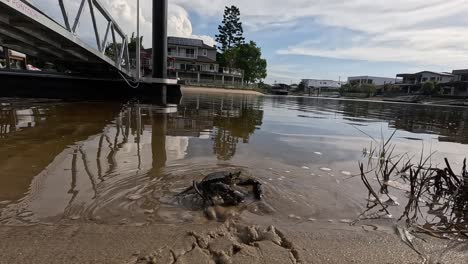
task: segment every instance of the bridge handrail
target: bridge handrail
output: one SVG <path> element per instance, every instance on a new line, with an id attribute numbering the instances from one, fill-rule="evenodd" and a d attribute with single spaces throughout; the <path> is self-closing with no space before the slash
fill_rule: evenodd
<path id="1" fill-rule="evenodd" d="M 88 3 L 95 36 L 95 38 L 98 50 L 104 55 L 106 51 L 106 45 L 109 34 L 111 35 L 114 51 L 114 58 L 115 66 L 118 68 L 124 64 L 128 71 L 130 71 L 130 63 L 128 47 L 128 37 L 104 7 L 99 0 L 81 0 L 78 10 L 72 25 L 68 15 L 64 0 L 57 0 L 64 20 L 65 26 L 62 25 L 29 2 L 24 0 L 19 0 L 35 10 L 71 33 L 75 35 L 78 26 L 84 10 L 87 1 Z M 102 15 L 107 22 L 107 28 L 104 37 L 101 39 L 98 29 L 95 13 L 95 9 Z M 119 49 L 116 35 L 121 38 L 121 42 L 120 51 Z"/>

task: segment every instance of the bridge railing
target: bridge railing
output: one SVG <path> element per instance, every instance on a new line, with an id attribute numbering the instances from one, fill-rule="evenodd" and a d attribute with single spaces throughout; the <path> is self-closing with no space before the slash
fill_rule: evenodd
<path id="1" fill-rule="evenodd" d="M 62 24 L 52 19 L 56 23 L 63 27 L 72 34 L 76 35 L 78 27 L 84 16 L 83 14 L 87 4 L 88 5 L 95 39 L 98 52 L 112 59 L 115 63 L 115 67 L 119 68 L 125 68 L 129 73 L 130 69 L 130 57 L 128 47 L 128 37 L 100 2 L 99 0 L 81 0 L 74 20 L 71 20 L 69 16 L 69 10 L 66 6 L 63 0 L 57 0 L 60 7 L 60 10 L 63 17 L 64 23 Z M 105 20 L 107 24 L 105 33 L 102 37 L 98 29 L 97 14 L 100 14 Z M 24 0 L 20 0 L 24 3 L 41 12 L 41 11 L 30 3 Z M 110 44 L 106 45 L 109 39 L 111 39 Z"/>

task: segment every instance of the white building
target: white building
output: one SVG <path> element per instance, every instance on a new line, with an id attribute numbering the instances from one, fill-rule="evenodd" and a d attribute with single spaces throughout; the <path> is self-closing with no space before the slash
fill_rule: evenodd
<path id="1" fill-rule="evenodd" d="M 327 80 L 307 79 L 303 79 L 302 81 L 304 84 L 306 88 L 320 88 L 337 89 L 341 88 L 341 85 L 345 83 L 340 81 Z"/>
<path id="2" fill-rule="evenodd" d="M 319 95 L 323 93 L 321 92 L 337 92 L 338 90 L 345 82 L 329 80 L 306 79 L 305 79 L 301 80 L 304 84 L 304 93 L 310 95 L 314 94 L 315 95 Z"/>
<path id="3" fill-rule="evenodd" d="M 401 79 L 393 78 L 382 77 L 370 76 L 351 76 L 353 77 L 348 77 L 348 83 L 353 84 L 372 84 L 378 86 L 388 84 L 393 84 L 397 83 L 401 81 Z"/>

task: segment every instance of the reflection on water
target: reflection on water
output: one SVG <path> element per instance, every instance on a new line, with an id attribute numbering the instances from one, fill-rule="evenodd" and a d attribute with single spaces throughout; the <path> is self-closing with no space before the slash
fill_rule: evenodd
<path id="1" fill-rule="evenodd" d="M 132 223 L 201 221 L 203 215 L 186 205 L 187 201 L 176 201 L 173 196 L 208 173 L 216 170 L 234 168 L 258 179 L 265 184 L 266 197 L 264 203 L 249 205 L 245 214 L 249 217 L 274 214 L 280 217 L 327 219 L 355 217 L 362 209 L 364 196 L 360 182 L 346 179 L 357 170 L 356 162 L 362 158 L 362 149 L 369 144 L 370 138 L 358 130 L 377 138 L 391 134 L 394 128 L 398 129 L 395 139 L 402 151 L 419 152 L 423 143 L 440 152 L 438 156 L 462 160 L 467 150 L 468 138 L 464 121 L 468 112 L 463 108 L 455 108 L 307 98 L 266 97 L 222 95 L 186 94 L 181 105 L 157 105 L 101 103 L 23 103 L 13 100 L 0 102 L 0 219 L 3 224 L 31 223 L 36 222 L 56 223 L 62 221 L 90 221 L 106 223 Z"/>

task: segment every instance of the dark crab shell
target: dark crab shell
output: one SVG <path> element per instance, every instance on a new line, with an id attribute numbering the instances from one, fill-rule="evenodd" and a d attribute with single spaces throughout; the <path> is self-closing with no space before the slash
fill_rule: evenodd
<path id="1" fill-rule="evenodd" d="M 202 183 L 209 183 L 222 181 L 226 179 L 230 174 L 239 174 L 233 178 L 237 178 L 240 176 L 241 172 L 220 171 L 219 171 L 217 172 L 211 173 L 206 176 L 201 182 Z"/>

